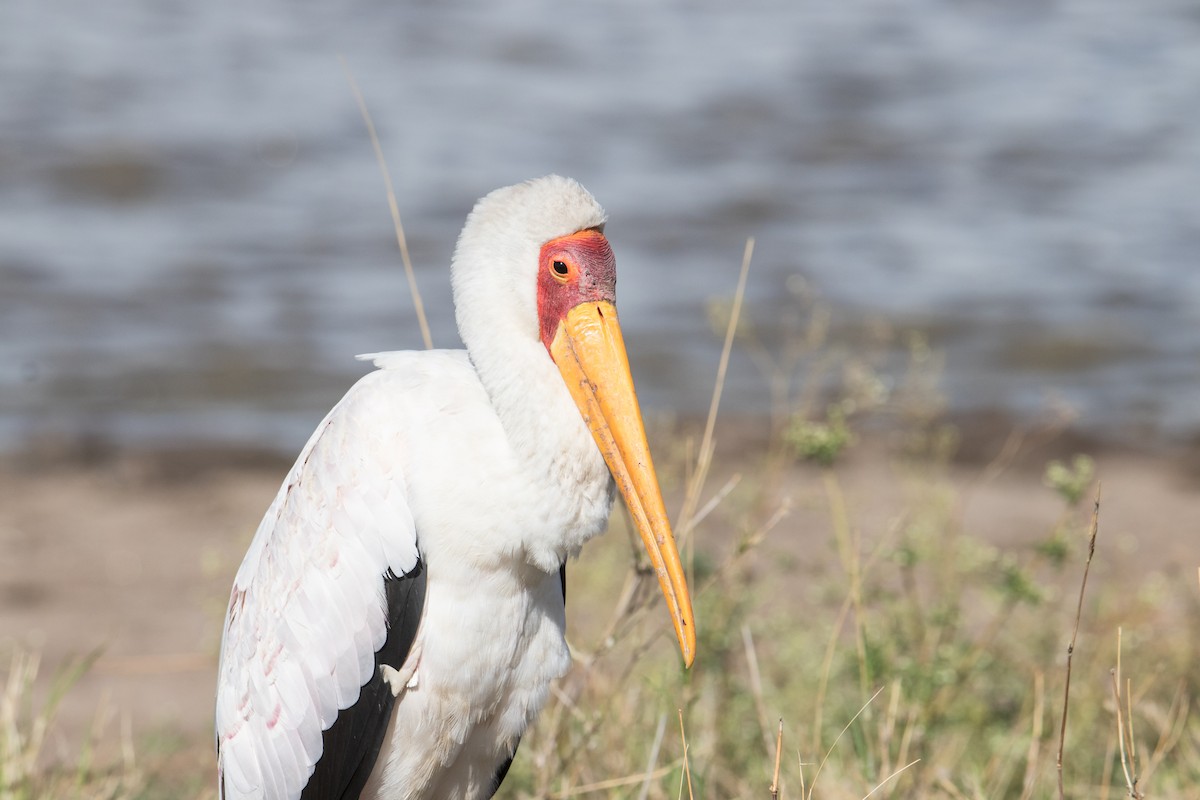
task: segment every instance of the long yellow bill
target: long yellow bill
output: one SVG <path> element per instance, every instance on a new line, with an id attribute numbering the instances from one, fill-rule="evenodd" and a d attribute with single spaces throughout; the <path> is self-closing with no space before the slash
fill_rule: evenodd
<path id="1" fill-rule="evenodd" d="M 615 305 L 606 301 L 589 301 L 573 307 L 560 325 L 551 344 L 551 353 L 572 395 L 590 429 L 626 503 L 655 570 L 672 617 L 685 665 L 690 668 L 695 656 L 696 638 L 692 605 L 677 547 L 670 527 L 648 447 Z"/>

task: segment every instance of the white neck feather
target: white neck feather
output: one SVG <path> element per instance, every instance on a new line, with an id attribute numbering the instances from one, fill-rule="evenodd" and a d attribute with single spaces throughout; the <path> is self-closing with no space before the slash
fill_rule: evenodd
<path id="1" fill-rule="evenodd" d="M 553 362 L 540 339 L 536 294 L 538 262 L 541 246 L 551 239 L 605 224 L 605 214 L 597 202 L 576 182 L 556 175 L 494 191 L 476 203 L 460 236 L 452 264 L 452 282 L 458 327 L 470 357 L 506 433 L 512 450 L 524 465 L 529 479 L 540 481 L 562 498 L 578 498 L 578 503 L 595 505 L 600 494 L 611 504 L 610 478 L 598 449 Z"/>

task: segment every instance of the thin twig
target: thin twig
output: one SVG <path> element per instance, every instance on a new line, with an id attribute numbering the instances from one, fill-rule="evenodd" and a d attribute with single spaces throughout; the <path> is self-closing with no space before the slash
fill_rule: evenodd
<path id="1" fill-rule="evenodd" d="M 1129 743 L 1130 761 L 1133 771 L 1133 779 L 1129 787 L 1131 797 L 1140 797 L 1137 787 L 1139 780 L 1137 765 L 1138 761 L 1136 745 L 1133 728 L 1132 695 L 1131 679 L 1126 678 L 1126 695 L 1127 709 L 1126 713 L 1127 739 Z"/>
<path id="2" fill-rule="evenodd" d="M 718 492 L 698 511 L 694 515 L 688 522 L 687 527 L 676 532 L 682 537 L 692 530 L 722 503 L 725 499 L 740 482 L 741 474 L 734 474 Z"/>
<path id="3" fill-rule="evenodd" d="M 688 754 L 688 747 L 682 712 L 682 709 L 678 709 L 678 714 L 680 723 L 682 746 L 683 744 L 683 771 L 687 784 L 689 800 L 694 800 L 693 793 Z"/>
<path id="4" fill-rule="evenodd" d="M 1101 496 L 1101 487 L 1098 483 L 1091 522 L 1088 555 L 1085 564 L 1072 637 L 1067 651 L 1066 672 L 1064 688 L 1064 698 L 1057 759 L 1058 800 L 1065 800 L 1065 793 L 1063 781 L 1063 758 L 1067 721 L 1072 661 L 1082 612 L 1082 607 L 1090 565 L 1095 551 Z"/>
<path id="5" fill-rule="evenodd" d="M 1133 729 L 1132 698 L 1131 680 L 1126 678 L 1125 690 L 1126 710 L 1122 720 L 1120 683 L 1121 671 L 1121 648 L 1122 629 L 1118 626 L 1118 647 L 1117 668 L 1109 672 L 1112 678 L 1117 716 L 1118 736 L 1120 747 L 1121 761 L 1129 796 L 1135 800 L 1139 800 L 1143 797 L 1138 788 L 1139 781 L 1136 746 Z M 1128 749 L 1128 760 L 1126 755 Z"/>
<path id="6" fill-rule="evenodd" d="M 1110 670 L 1112 686 L 1117 717 L 1118 739 L 1119 740 L 1121 764 L 1130 797 L 1137 798 L 1136 787 L 1136 779 L 1131 776 L 1126 745 L 1126 733 L 1121 704 L 1121 696 L 1119 684 L 1119 668 Z"/>
<path id="7" fill-rule="evenodd" d="M 344 57 L 338 56 L 367 129 L 385 184 L 388 203 L 407 279 L 413 298 L 415 310 L 426 349 L 433 349 L 432 340 L 421 296 L 418 289 L 405 235 L 390 174 L 373 121 L 357 82 Z"/>
<path id="8" fill-rule="evenodd" d="M 778 800 L 779 796 L 779 777 L 781 761 L 783 730 L 783 719 L 779 718 L 778 731 L 776 741 L 774 767 L 772 782 L 769 789 L 771 800 Z"/>

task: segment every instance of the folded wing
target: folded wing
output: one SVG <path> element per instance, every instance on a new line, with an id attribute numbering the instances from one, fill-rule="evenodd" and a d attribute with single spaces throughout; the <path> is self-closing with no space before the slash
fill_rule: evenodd
<path id="1" fill-rule="evenodd" d="M 400 668 L 417 632 L 424 596 L 424 572 L 399 457 L 404 445 L 399 404 L 388 397 L 386 371 L 368 375 L 331 411 L 306 445 L 260 525 L 234 583 L 227 611 L 218 680 L 216 724 L 219 780 L 224 798 L 356 797 L 374 762 L 394 702 L 389 687 L 378 677 L 381 663 Z M 319 795 L 304 791 L 311 778 L 321 788 Z"/>

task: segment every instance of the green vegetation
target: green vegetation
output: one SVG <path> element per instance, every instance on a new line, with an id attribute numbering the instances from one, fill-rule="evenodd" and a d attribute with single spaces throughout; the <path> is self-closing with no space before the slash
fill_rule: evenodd
<path id="1" fill-rule="evenodd" d="M 1082 501 L 1097 494 L 1095 465 L 1087 455 L 1047 466 L 1044 490 L 1030 477 L 1029 492 L 1054 491 L 1063 503 L 1036 531 L 1013 531 L 1002 546 L 970 528 L 962 484 L 950 480 L 958 432 L 940 422 L 936 358 L 922 337 L 910 337 L 908 371 L 886 392 L 868 346 L 851 357 L 824 343 L 828 317 L 811 306 L 794 339 L 771 352 L 744 318 L 715 303 L 714 320 L 727 324 L 774 388 L 773 434 L 764 451 L 725 465 L 715 488 L 693 478 L 708 473 L 706 442 L 687 442 L 664 474 L 679 477 L 685 508 L 705 511 L 677 522 L 693 561 L 700 655 L 690 673 L 680 670 L 655 583 L 622 524 L 570 572 L 575 597 L 621 597 L 608 621 L 593 619 L 611 608 L 569 609 L 578 664 L 527 737 L 504 790 L 512 797 L 772 798 L 779 726 L 783 728 L 778 796 L 796 798 L 1041 798 L 1058 796 L 1060 732 L 1065 706 L 1068 716 L 1062 748 L 1062 795 L 1069 798 L 1185 797 L 1200 784 L 1200 721 L 1189 706 L 1200 688 L 1200 602 L 1194 583 L 1167 600 L 1161 578 L 1122 573 L 1112 556 L 1080 595 L 1094 511 Z M 878 455 L 902 496 L 887 521 L 864 522 L 846 496 L 843 461 L 868 420 L 891 422 L 891 445 Z M 1008 470 L 1021 444 L 1018 436 L 970 481 L 988 481 Z M 1067 653 L 1080 608 L 1070 693 L 1064 705 Z M 1097 538 L 1105 552 L 1102 507 Z"/>
<path id="2" fill-rule="evenodd" d="M 917 497 L 881 531 L 863 531 L 843 503 L 837 470 L 813 471 L 808 479 L 822 487 L 828 517 L 824 530 L 795 530 L 772 509 L 729 495 L 729 514 L 707 520 L 704 552 L 726 551 L 724 561 L 695 558 L 700 657 L 690 674 L 679 669 L 654 581 L 619 534 L 570 574 L 577 596 L 622 597 L 613 619 L 575 640 L 579 663 L 524 744 L 505 790 L 520 798 L 588 796 L 662 798 L 689 797 L 770 797 L 777 725 L 783 721 L 781 797 L 881 797 L 1018 798 L 1055 796 L 1066 653 L 1084 564 L 1090 514 L 1069 510 L 1047 522 L 1043 541 L 1005 549 L 978 539 L 962 526 L 951 496 L 936 475 L 907 464 Z M 1200 685 L 1196 597 L 1164 616 L 1160 598 L 1125 580 L 1091 583 L 1085 596 L 1063 749 L 1065 797 L 1187 796 L 1200 779 L 1200 724 L 1189 706 Z M 816 550 L 815 562 L 802 567 L 781 551 Z M 741 480 L 745 492 L 772 479 Z M 1125 733 L 1118 737 L 1116 685 Z M 686 777 L 682 733 L 687 733 Z"/>
<path id="3" fill-rule="evenodd" d="M 770 798 L 781 721 L 780 798 L 1055 798 L 1068 644 L 1080 608 L 1062 755 L 1065 798 L 1187 797 L 1200 785 L 1200 720 L 1190 707 L 1200 688 L 1200 593 L 1122 571 L 1109 552 L 1101 503 L 1096 565 L 1079 606 L 1096 493 L 1096 467 L 1088 457 L 1047 465 L 1044 488 L 1029 478 L 1030 496 L 1053 491 L 1059 505 L 1036 530 L 1015 531 L 1000 545 L 968 524 L 970 497 L 950 474 L 958 433 L 940 422 L 936 356 L 920 336 L 909 339 L 909 366 L 891 382 L 880 377 L 880 342 L 894 334 L 869 332 L 849 356 L 827 342 L 828 315 L 800 296 L 792 339 L 770 350 L 734 305 L 717 314 L 738 346 L 760 366 L 776 401 L 768 444 L 757 453 L 716 461 L 711 424 L 696 440 L 677 432 L 656 437 L 665 489 L 682 502 L 676 528 L 691 573 L 700 637 L 696 666 L 682 671 L 655 580 L 619 511 L 610 532 L 571 567 L 570 631 L 577 663 L 523 742 L 501 797 Z M 36 661 L 18 653 L 8 668 L 0 713 L 0 799 L 213 797 L 207 740 L 186 745 L 197 754 L 178 775 L 150 762 L 148 780 L 130 754 L 103 769 L 94 767 L 87 747 L 74 759 L 48 758 L 43 746 L 59 700 L 89 662 L 74 666 L 40 706 L 31 702 Z M 875 458 L 893 496 L 882 520 L 856 506 L 849 486 L 850 458 Z M 1013 460 L 1010 451 L 977 471 L 976 482 L 992 481 Z M 864 456 L 856 443 L 887 438 L 889 445 Z M 167 760 L 178 754 L 141 753 L 141 761 Z"/>
<path id="4" fill-rule="evenodd" d="M 1088 455 L 1080 454 L 1073 459 L 1072 466 L 1068 468 L 1059 460 L 1052 460 L 1047 466 L 1044 479 L 1044 484 L 1055 491 L 1071 506 L 1077 505 L 1093 482 L 1095 471 L 1094 461 Z"/>
<path id="5" fill-rule="evenodd" d="M 811 421 L 798 416 L 793 420 L 785 432 L 785 441 L 801 459 L 808 460 L 826 467 L 831 466 L 840 454 L 853 442 L 854 438 L 847 425 L 845 412 L 835 405 L 828 410 L 824 421 Z"/>
<path id="6" fill-rule="evenodd" d="M 11 653 L 6 671 L 0 675 L 3 681 L 3 693 L 0 697 L 0 800 L 50 800 L 56 798 L 131 798 L 141 785 L 141 779 L 127 741 L 122 743 L 122 756 L 116 763 L 96 766 L 93 755 L 108 721 L 102 711 L 98 712 L 94 726 L 69 760 L 58 759 L 49 751 L 58 707 L 100 655 L 98 651 L 69 663 L 56 673 L 45 692 L 34 691 L 39 669 L 39 658 L 27 652 L 18 650 Z"/>

